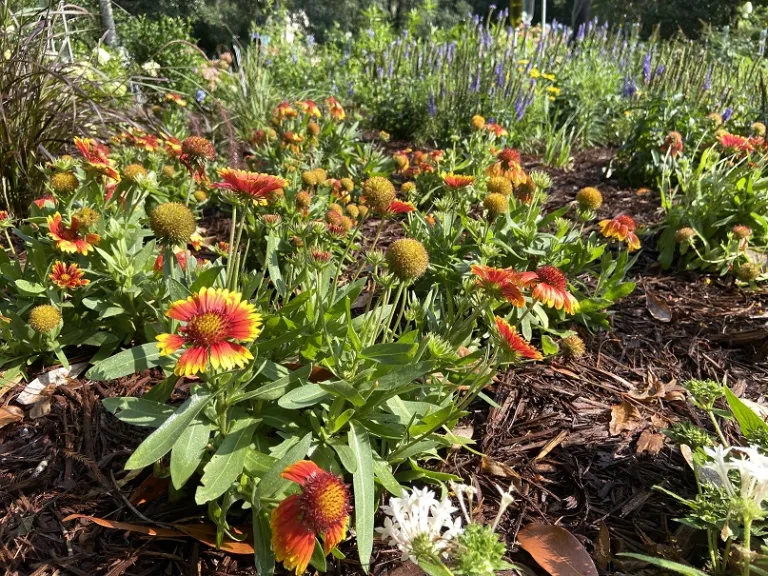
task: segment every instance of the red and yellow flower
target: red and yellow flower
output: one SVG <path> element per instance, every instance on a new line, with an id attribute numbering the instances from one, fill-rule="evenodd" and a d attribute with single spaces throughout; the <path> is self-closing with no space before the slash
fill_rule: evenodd
<path id="1" fill-rule="evenodd" d="M 48 216 L 47 221 L 49 232 L 49 236 L 56 241 L 56 245 L 59 250 L 66 253 L 78 253 L 87 255 L 100 240 L 99 234 L 88 233 L 81 235 L 79 231 L 79 221 L 73 217 L 69 227 L 65 226 L 60 213 L 56 212 L 53 216 Z"/>
<path id="2" fill-rule="evenodd" d="M 271 193 L 286 186 L 289 182 L 279 177 L 265 174 L 230 168 L 223 168 L 219 173 L 224 182 L 213 183 L 212 187 L 229 190 L 243 195 L 255 200 L 268 200 Z"/>
<path id="3" fill-rule="evenodd" d="M 496 136 L 496 137 L 500 137 L 508 135 L 508 131 L 502 126 L 496 123 L 487 123 L 484 127 L 486 131 L 490 132 Z"/>
<path id="4" fill-rule="evenodd" d="M 67 265 L 60 261 L 56 261 L 53 265 L 49 277 L 52 283 L 63 289 L 68 289 L 72 290 L 90 284 L 89 280 L 84 278 L 84 272 L 77 264 L 73 263 Z"/>
<path id="5" fill-rule="evenodd" d="M 321 118 L 321 112 L 319 107 L 313 100 L 307 99 L 308 100 L 297 101 L 295 104 L 298 109 L 305 114 L 312 117 Z"/>
<path id="6" fill-rule="evenodd" d="M 661 147 L 661 151 L 664 153 L 668 153 L 673 158 L 681 154 L 684 148 L 683 137 L 678 131 L 672 131 L 667 134 Z"/>
<path id="7" fill-rule="evenodd" d="M 636 223 L 630 216 L 624 215 L 620 215 L 611 220 L 607 219 L 600 221 L 598 225 L 603 236 L 607 238 L 612 238 L 621 241 L 626 242 L 629 251 L 639 250 L 640 246 L 640 241 L 635 232 L 636 228 Z"/>
<path id="8" fill-rule="evenodd" d="M 504 269 L 481 265 L 472 265 L 470 269 L 472 273 L 476 276 L 476 285 L 494 297 L 500 298 L 505 300 L 516 307 L 523 307 L 525 304 L 525 298 L 522 289 L 522 283 L 521 276 L 517 273 L 509 269 Z"/>
<path id="9" fill-rule="evenodd" d="M 187 107 L 187 102 L 180 94 L 174 93 L 168 93 L 164 96 L 166 101 L 172 102 L 181 107 Z"/>
<path id="10" fill-rule="evenodd" d="M 55 206 L 56 204 L 56 200 L 54 196 L 50 195 L 45 195 L 32 201 L 39 208 L 43 210 L 48 202 Z"/>
<path id="11" fill-rule="evenodd" d="M 497 160 L 488 167 L 487 176 L 503 176 L 510 180 L 514 186 L 518 186 L 525 180 L 527 176 L 522 166 L 520 153 L 517 150 L 509 148 L 505 148 L 498 152 L 496 156 Z"/>
<path id="12" fill-rule="evenodd" d="M 328 108 L 331 117 L 336 120 L 345 120 L 345 112 L 343 108 L 337 99 L 331 96 L 325 100 L 325 103 Z"/>
<path id="13" fill-rule="evenodd" d="M 114 163 L 109 157 L 109 148 L 106 146 L 92 139 L 75 137 L 74 142 L 76 146 L 84 158 L 86 168 L 103 175 L 117 182 L 120 182 L 120 173 L 114 168 Z"/>
<path id="14" fill-rule="evenodd" d="M 448 187 L 452 189 L 459 189 L 464 188 L 470 185 L 475 181 L 473 176 L 455 174 L 452 172 L 443 175 L 443 180 Z"/>
<path id="15" fill-rule="evenodd" d="M 326 555 L 346 537 L 350 514 L 349 490 L 341 478 L 320 468 L 312 462 L 304 460 L 288 466 L 282 473 L 282 477 L 300 485 L 302 492 L 286 497 L 271 514 L 272 546 L 276 559 L 282 563 L 288 571 L 293 570 L 297 576 L 306 570 L 313 553 L 317 536 L 323 538 L 323 550 Z"/>
<path id="16" fill-rule="evenodd" d="M 221 369 L 228 370 L 245 367 L 248 361 L 253 359 L 250 351 L 238 342 L 252 342 L 261 332 L 262 317 L 257 313 L 253 304 L 242 300 L 242 294 L 222 289 L 206 288 L 204 287 L 185 300 L 179 300 L 170 305 L 165 315 L 184 324 L 179 330 L 179 334 L 162 333 L 156 337 L 161 356 L 172 354 L 182 347 L 187 347 L 179 358 L 175 368 L 175 374 L 187 376 L 206 371 L 209 364 L 216 370 Z"/>
<path id="17" fill-rule="evenodd" d="M 541 353 L 516 331 L 515 327 L 511 326 L 507 321 L 500 317 L 496 316 L 495 321 L 497 332 L 502 349 L 516 360 L 524 358 L 535 360 L 541 360 L 543 357 Z"/>
<path id="18" fill-rule="evenodd" d="M 553 266 L 546 265 L 541 267 L 534 272 L 521 273 L 521 282 L 534 287 L 531 295 L 533 299 L 558 310 L 564 309 L 567 313 L 573 314 L 578 307 L 578 302 L 574 296 L 568 292 L 567 278 L 560 270 Z"/>
<path id="19" fill-rule="evenodd" d="M 179 158 L 182 154 L 182 147 L 181 142 L 178 138 L 174 137 L 167 137 L 164 142 L 166 153 L 170 156 L 175 158 Z"/>
<path id="20" fill-rule="evenodd" d="M 753 149 L 753 145 L 750 139 L 737 135 L 725 132 L 718 135 L 718 141 L 725 151 L 732 154 L 741 154 L 751 152 Z"/>
<path id="21" fill-rule="evenodd" d="M 410 202 L 401 201 L 401 200 L 396 199 L 391 201 L 388 207 L 387 212 L 389 214 L 405 214 L 414 212 L 416 208 L 414 204 Z"/>
<path id="22" fill-rule="evenodd" d="M 160 139 L 156 135 L 148 134 L 142 134 L 144 135 L 137 136 L 135 140 L 135 146 L 140 149 L 149 152 L 154 152 L 158 150 L 161 144 Z"/>
<path id="23" fill-rule="evenodd" d="M 289 101 L 282 101 L 276 108 L 273 113 L 273 120 L 279 123 L 288 118 L 295 118 L 298 116 L 298 112 L 292 106 Z"/>

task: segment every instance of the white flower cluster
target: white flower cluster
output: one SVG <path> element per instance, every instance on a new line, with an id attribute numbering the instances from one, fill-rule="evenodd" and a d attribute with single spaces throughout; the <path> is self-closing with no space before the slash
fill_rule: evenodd
<path id="1" fill-rule="evenodd" d="M 719 480 L 719 484 L 725 489 L 729 496 L 740 496 L 745 503 L 750 503 L 759 509 L 768 497 L 768 458 L 760 453 L 757 447 L 751 446 L 744 448 L 719 446 L 715 448 L 705 448 L 705 453 L 713 460 L 703 468 L 714 471 Z M 728 475 L 731 470 L 738 471 L 740 480 L 738 489 L 734 485 Z M 728 458 L 732 450 L 743 454 L 743 458 Z"/>
<path id="2" fill-rule="evenodd" d="M 388 539 L 388 545 L 397 547 L 402 554 L 401 559 L 416 562 L 418 554 L 428 552 L 435 554 L 443 554 L 451 541 L 463 532 L 461 517 L 452 518 L 457 509 L 448 497 L 438 501 L 432 490 L 414 488 L 410 494 L 404 489 L 400 498 L 391 497 L 388 505 L 381 506 L 386 515 L 383 527 L 376 528 L 383 538 Z M 419 549 L 415 552 L 414 545 Z M 426 546 L 427 550 L 421 549 Z"/>
<path id="3" fill-rule="evenodd" d="M 297 34 L 303 29 L 306 30 L 309 26 L 309 20 L 306 14 L 303 10 L 301 10 L 294 13 L 287 13 L 285 16 L 285 24 L 284 39 L 286 43 L 293 44 Z"/>

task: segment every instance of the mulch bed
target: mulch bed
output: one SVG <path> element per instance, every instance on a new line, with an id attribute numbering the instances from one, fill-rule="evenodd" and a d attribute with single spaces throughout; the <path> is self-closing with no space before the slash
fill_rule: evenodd
<path id="1" fill-rule="evenodd" d="M 689 378 L 725 379 L 739 393 L 755 401 L 768 392 L 767 293 L 740 290 L 727 279 L 660 269 L 649 247 L 632 272 L 639 287 L 615 309 L 612 331 L 582 335 L 587 343 L 587 355 L 573 362 L 557 359 L 498 374 L 492 389 L 498 409 L 477 402 L 462 427 L 487 457 L 482 459 L 464 451 L 454 451 L 432 466 L 469 478 L 485 495 L 477 512 L 491 521 L 499 498 L 495 486 L 513 483 L 522 489 L 501 525 L 511 546 L 520 527 L 529 522 L 557 523 L 573 532 L 597 559 L 602 573 L 618 573 L 622 567 L 605 559 L 609 539 L 611 552 L 666 550 L 671 556 L 692 557 L 700 543 L 672 520 L 681 512 L 675 501 L 652 488 L 658 486 L 685 493 L 693 488 L 692 474 L 680 454 L 661 431 L 680 419 L 706 423 L 681 398 L 678 385 Z M 188 493 L 152 499 L 151 491 L 163 492 L 164 485 L 149 481 L 150 498 L 143 505 L 131 497 L 152 472 L 144 471 L 135 477 L 122 467 L 147 430 L 124 425 L 101 408 L 101 398 L 143 394 L 157 379 L 148 373 L 107 383 L 78 380 L 56 389 L 48 416 L 9 425 L 0 431 L 0 562 L 8 575 L 147 575 L 151 574 L 226 575 L 255 574 L 251 556 L 225 554 L 189 538 L 153 538 L 63 518 L 74 513 L 133 523 L 158 525 L 205 518 L 205 510 L 195 506 Z M 592 150 L 576 159 L 577 172 L 550 170 L 555 184 L 548 204 L 554 208 L 570 201 L 580 187 L 598 184 L 606 199 L 600 218 L 627 212 L 648 228 L 660 221 L 655 193 L 639 194 L 604 178 L 611 150 Z M 380 573 L 398 566 L 399 554 L 377 548 L 373 572 Z M 331 566 L 336 574 L 359 573 L 350 545 L 347 560 Z M 534 566 L 525 553 L 512 548 L 512 559 Z M 177 401 L 186 396 L 183 385 L 175 392 Z M 527 167 L 542 168 L 527 158 Z"/>

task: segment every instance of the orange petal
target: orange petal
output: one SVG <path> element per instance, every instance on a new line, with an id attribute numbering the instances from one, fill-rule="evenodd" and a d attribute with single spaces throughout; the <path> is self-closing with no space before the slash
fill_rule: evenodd
<path id="1" fill-rule="evenodd" d="M 285 468 L 281 475 L 284 478 L 298 484 L 303 485 L 309 476 L 318 472 L 321 470 L 314 462 L 307 460 L 301 460 Z"/>

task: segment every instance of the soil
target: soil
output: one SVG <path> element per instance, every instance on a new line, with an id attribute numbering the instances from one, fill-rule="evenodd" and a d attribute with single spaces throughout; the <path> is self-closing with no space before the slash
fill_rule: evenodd
<path id="1" fill-rule="evenodd" d="M 662 431 L 679 420 L 708 424 L 683 401 L 679 385 L 690 378 L 726 380 L 737 393 L 756 401 L 768 392 L 767 291 L 747 291 L 734 286 L 730 280 L 679 271 L 663 272 L 656 262 L 651 239 L 644 239 L 644 252 L 632 272 L 638 285 L 636 291 L 615 308 L 611 331 L 583 335 L 589 352 L 577 360 L 556 359 L 498 374 L 490 392 L 498 407 L 477 402 L 461 433 L 473 437 L 486 458 L 454 450 L 434 467 L 464 476 L 484 495 L 476 513 L 491 521 L 498 507 L 497 486 L 517 486 L 516 502 L 501 520 L 513 560 L 535 567 L 528 555 L 513 546 L 518 529 L 529 522 L 557 524 L 573 532 L 593 555 L 602 573 L 640 573 L 636 567 L 610 560 L 608 552 L 664 550 L 668 558 L 698 557 L 700 542 L 673 520 L 682 511 L 673 499 L 654 489 L 654 485 L 689 494 L 693 487 L 691 469 Z M 103 384 L 79 378 L 55 389 L 48 414 L 0 428 L 0 566 L 10 575 L 245 575 L 255 575 L 252 556 L 222 553 L 191 538 L 161 538 L 101 527 L 83 520 L 63 520 L 71 513 L 158 527 L 167 523 L 204 521 L 206 510 L 195 506 L 189 494 L 166 494 L 167 482 L 158 481 L 146 470 L 137 475 L 124 470 L 125 461 L 147 431 L 123 424 L 102 409 L 102 398 L 144 394 L 157 380 L 156 375 L 146 373 Z M 599 217 L 628 213 L 649 230 L 660 221 L 657 194 L 625 188 L 605 176 L 613 150 L 589 150 L 575 159 L 578 173 L 547 169 L 527 157 L 527 168 L 546 169 L 555 182 L 547 205 L 554 208 L 571 201 L 579 187 L 599 185 L 606 200 Z M 399 554 L 376 547 L 373 572 L 378 574 L 398 567 Z M 336 574 L 360 573 L 348 543 L 348 558 L 329 567 Z M 181 384 L 171 400 L 181 401 L 187 392 Z M 135 494 L 141 485 L 147 496 L 145 504 Z M 19 387 L 3 397 L 11 403 Z M 724 433 L 735 434 L 728 424 Z"/>

